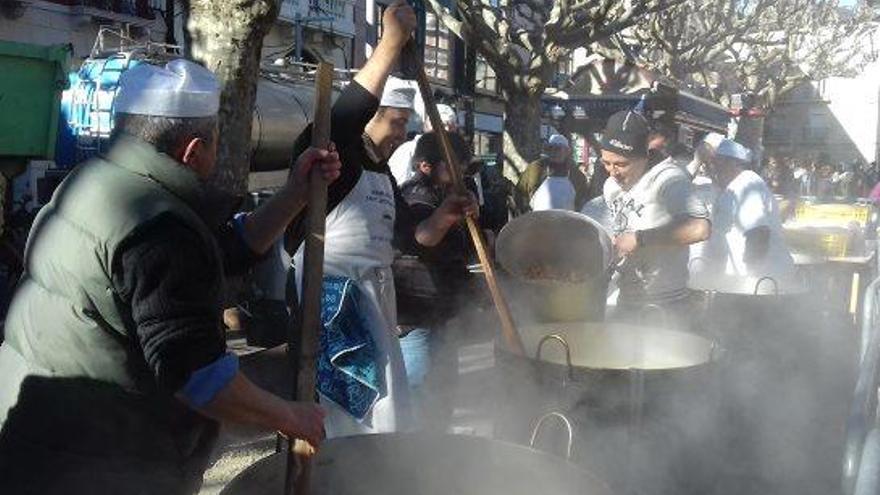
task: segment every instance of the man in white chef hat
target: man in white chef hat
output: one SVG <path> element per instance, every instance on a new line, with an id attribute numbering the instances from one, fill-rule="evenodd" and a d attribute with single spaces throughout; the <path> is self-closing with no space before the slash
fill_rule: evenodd
<path id="1" fill-rule="evenodd" d="M 718 147 L 725 138 L 722 134 L 711 132 L 706 134 L 697 146 L 694 152 L 694 158 L 687 166 L 687 171 L 693 178 L 698 180 L 698 183 L 703 183 L 704 181 L 700 174 L 705 172 L 705 168 L 715 155 Z"/>
<path id="2" fill-rule="evenodd" d="M 719 192 L 712 209 L 712 232 L 705 254 L 710 259 L 709 266 L 727 275 L 762 277 L 769 276 L 780 282 L 787 282 L 793 279 L 795 271 L 793 261 L 784 238 L 779 208 L 772 192 L 760 176 L 748 168 L 752 158 L 751 150 L 731 139 L 722 139 L 709 160 L 708 172 Z"/>
<path id="3" fill-rule="evenodd" d="M 392 174 L 398 184 L 401 185 L 415 176 L 417 164 L 413 164 L 415 149 L 421 137 L 432 130 L 432 125 L 424 109 L 424 103 L 421 98 L 416 97 L 413 103 L 414 114 L 421 122 L 423 132 L 400 145 L 393 153 L 388 161 Z M 446 104 L 436 104 L 438 113 L 445 130 L 452 133 L 457 132 L 458 128 L 457 114 L 451 106 Z"/>
<path id="4" fill-rule="evenodd" d="M 394 258 L 393 241 L 411 246 L 435 246 L 467 215 L 476 214 L 477 206 L 472 196 L 450 193 L 426 220 L 418 217 L 403 198 L 388 165 L 388 159 L 405 138 L 405 130 L 412 111 L 415 87 L 389 76 L 396 66 L 402 49 L 409 41 L 417 23 L 414 10 L 403 1 L 397 1 L 386 9 L 382 19 L 383 35 L 370 58 L 336 100 L 331 113 L 331 138 L 337 145 L 342 163 L 341 177 L 328 187 L 325 245 L 323 313 L 335 316 L 324 323 L 322 355 L 318 359 L 318 393 L 328 412 L 326 425 L 328 437 L 407 430 L 412 424 L 405 369 L 398 340 L 396 297 L 391 265 Z M 300 215 L 292 226 L 294 266 L 303 267 L 302 242 L 306 215 Z M 301 149 L 310 139 L 310 126 L 299 138 L 294 149 Z M 326 352 L 340 343 L 348 343 L 336 352 Z"/>
<path id="5" fill-rule="evenodd" d="M 196 493 L 222 421 L 244 423 L 304 439 L 317 446 L 323 438 L 323 411 L 313 404 L 289 402 L 260 389 L 240 373 L 236 356 L 227 351 L 220 321 L 224 273 L 241 272 L 268 249 L 306 202 L 305 180 L 312 166 L 320 168 L 326 180 L 336 180 L 341 165 L 335 151 L 309 149 L 299 157 L 288 184 L 261 208 L 216 228 L 205 221 L 203 180 L 213 172 L 218 136 L 219 85 L 211 71 L 181 58 L 160 66 L 143 63 L 122 74 L 115 110 L 114 140 L 109 152 L 78 167 L 63 182 L 36 219 L 28 241 L 24 275 L 14 295 L 5 324 L 5 341 L 0 348 L 0 474 L 4 493 Z"/>
<path id="6" fill-rule="evenodd" d="M 711 217 L 713 207 L 720 191 L 708 175 L 709 164 L 714 158 L 719 145 L 725 140 L 725 136 L 715 132 L 708 132 L 696 146 L 693 158 L 686 166 L 686 170 L 692 179 L 694 200 L 702 205 Z M 688 266 L 691 271 L 702 271 L 706 269 L 709 261 L 706 250 L 710 242 L 706 240 L 689 245 L 689 261 Z"/>

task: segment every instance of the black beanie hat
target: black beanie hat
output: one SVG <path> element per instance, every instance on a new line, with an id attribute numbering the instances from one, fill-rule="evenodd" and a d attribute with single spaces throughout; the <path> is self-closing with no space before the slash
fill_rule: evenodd
<path id="1" fill-rule="evenodd" d="M 647 157 L 647 146 L 650 127 L 645 117 L 641 114 L 632 110 L 625 110 L 613 114 L 608 120 L 600 141 L 601 148 L 628 157 Z"/>
<path id="2" fill-rule="evenodd" d="M 413 167 L 417 167 L 420 162 L 424 161 L 434 165 L 445 160 L 445 156 L 442 150 L 439 137 L 433 130 L 422 135 L 419 139 L 416 145 L 412 161 Z M 466 166 L 471 161 L 472 155 L 468 146 L 464 139 L 457 133 L 448 133 L 449 140 L 460 166 Z"/>

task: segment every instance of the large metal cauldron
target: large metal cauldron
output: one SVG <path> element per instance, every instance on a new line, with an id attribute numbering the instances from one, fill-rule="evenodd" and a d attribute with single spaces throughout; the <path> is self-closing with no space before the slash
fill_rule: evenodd
<path id="1" fill-rule="evenodd" d="M 603 320 L 607 287 L 607 268 L 612 261 L 612 249 L 611 238 L 602 226 L 582 213 L 559 210 L 529 212 L 509 222 L 499 234 L 496 244 L 497 258 L 500 264 L 513 279 L 508 290 L 515 300 L 522 301 L 529 309 L 527 317 L 534 317 L 541 321 L 564 321 Z"/>
<path id="2" fill-rule="evenodd" d="M 798 317 L 815 318 L 809 311 L 791 311 L 795 308 L 803 308 L 807 287 L 797 275 L 785 278 L 721 275 L 693 269 L 695 265 L 692 260 L 688 288 L 702 298 L 701 327 L 717 338 L 726 350 L 736 353 L 740 350 L 784 344 L 784 339 L 766 339 L 768 328 L 791 330 L 802 327 Z"/>
<path id="3" fill-rule="evenodd" d="M 315 459 L 312 492 L 317 495 L 611 495 L 605 484 L 587 472 L 559 458 L 525 447 L 476 437 L 434 434 L 383 434 L 338 438 L 326 442 Z M 275 454 L 255 463 L 239 475 L 222 491 L 222 495 L 269 495 L 283 493 L 286 459 L 284 454 Z"/>
<path id="4" fill-rule="evenodd" d="M 834 470 L 843 443 L 840 431 L 846 417 L 846 405 L 851 386 L 852 362 L 856 355 L 857 337 L 838 320 L 829 316 L 796 277 L 786 280 L 751 277 L 709 277 L 692 272 L 689 287 L 705 297 L 703 320 L 707 329 L 720 341 L 726 353 L 719 366 L 720 408 L 726 472 L 721 477 L 724 485 L 741 487 L 742 492 L 765 493 L 831 493 L 831 489 L 819 488 L 836 478 Z"/>
<path id="5" fill-rule="evenodd" d="M 554 323 L 521 327 L 519 331 L 527 353 L 526 357 L 514 356 L 498 345 L 498 357 L 503 367 L 515 367 L 521 384 L 532 382 L 544 392 L 559 397 L 558 404 L 566 409 L 590 403 L 597 411 L 606 411 L 616 416 L 621 406 L 629 407 L 632 401 L 631 392 L 634 385 L 649 390 L 650 395 L 668 396 L 689 377 L 705 378 L 705 369 L 712 361 L 715 347 L 712 341 L 698 335 L 663 328 L 611 323 Z"/>
<path id="6" fill-rule="evenodd" d="M 523 327 L 519 329 L 528 357 L 514 356 L 498 346 L 496 356 L 503 386 L 496 436 L 521 442 L 526 419 L 550 410 L 563 410 L 576 426 L 573 460 L 605 479 L 618 491 L 663 494 L 700 493 L 711 483 L 715 468 L 717 409 L 713 342 L 701 336 L 663 328 L 606 323 L 558 323 Z"/>

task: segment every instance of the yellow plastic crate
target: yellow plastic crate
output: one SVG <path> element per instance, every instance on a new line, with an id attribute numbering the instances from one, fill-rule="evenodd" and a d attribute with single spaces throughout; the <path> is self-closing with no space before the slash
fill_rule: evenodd
<path id="1" fill-rule="evenodd" d="M 786 243 L 792 252 L 828 257 L 843 257 L 854 254 L 855 245 L 853 232 L 847 229 L 832 227 L 799 227 L 795 228 L 786 228 L 784 232 Z M 834 228 L 834 232 L 828 231 Z"/>
<path id="2" fill-rule="evenodd" d="M 842 226 L 846 226 L 852 222 L 858 222 L 861 226 L 865 226 L 870 219 L 872 210 L 871 206 L 862 204 L 819 204 L 799 203 L 795 210 L 795 218 L 796 222 L 811 223 L 820 222 L 824 224 L 833 224 Z"/>

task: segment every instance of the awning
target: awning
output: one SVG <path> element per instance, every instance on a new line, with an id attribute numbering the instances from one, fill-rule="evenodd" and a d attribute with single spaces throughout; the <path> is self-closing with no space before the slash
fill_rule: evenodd
<path id="1" fill-rule="evenodd" d="M 655 120 L 687 126 L 700 131 L 726 133 L 731 116 L 728 109 L 718 104 L 666 85 L 658 85 L 656 89 L 627 94 L 605 95 L 565 95 L 561 97 L 548 95 L 543 98 L 543 109 L 545 117 L 569 132 L 587 133 L 598 132 L 612 114 L 636 106 L 644 95 L 646 111 L 650 117 Z"/>

